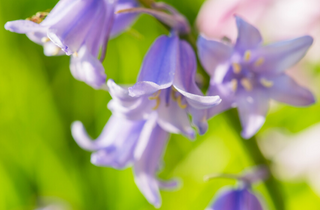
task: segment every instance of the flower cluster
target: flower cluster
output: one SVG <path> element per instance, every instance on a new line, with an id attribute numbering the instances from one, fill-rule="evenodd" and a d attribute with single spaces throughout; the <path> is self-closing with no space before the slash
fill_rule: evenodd
<path id="1" fill-rule="evenodd" d="M 86 150 L 93 151 L 91 162 L 96 165 L 121 169 L 133 165 L 136 184 L 149 202 L 156 207 L 161 206 L 160 188 L 172 188 L 178 186 L 176 181 L 164 181 L 156 177 L 162 157 L 171 133 L 182 134 L 191 139 L 196 137 L 194 126 L 200 135 L 205 134 L 208 128 L 207 119 L 232 107 L 238 108 L 243 131 L 241 135 L 245 138 L 251 138 L 263 125 L 267 113 L 269 100 L 271 99 L 297 106 L 306 106 L 312 104 L 315 100 L 311 92 L 300 86 L 283 72 L 298 62 L 305 54 L 313 42 L 311 37 L 307 36 L 264 46 L 259 31 L 240 17 L 236 17 L 238 37 L 234 46 L 200 36 L 197 43 L 199 60 L 211 78 L 209 92 L 205 96 L 196 84 L 197 55 L 189 42 L 181 38 L 184 34 L 190 33 L 190 27 L 185 17 L 169 5 L 162 3 L 153 4 L 153 9 L 140 8 L 135 0 L 60 0 L 56 6 L 49 12 L 40 13 L 28 19 L 9 22 L 5 25 L 6 30 L 26 34 L 31 40 L 44 46 L 44 54 L 49 56 L 65 54 L 71 56 L 70 70 L 74 77 L 97 89 L 102 88 L 108 90 L 112 98 L 108 105 L 112 115 L 99 137 L 94 141 L 90 138 L 81 122 L 75 122 L 72 126 L 72 134 L 79 146 Z M 108 41 L 131 25 L 139 13 L 146 13 L 152 15 L 170 28 L 170 35 L 162 35 L 153 43 L 145 57 L 136 83 L 131 87 L 120 86 L 111 79 L 107 81 L 102 61 L 104 60 Z M 250 192 L 249 183 L 240 189 L 224 191 L 210 209 L 253 209 L 257 210 L 262 208 L 256 196 Z M 239 207 L 224 207 L 229 200 L 235 201 L 232 205 Z M 251 202 L 252 208 L 245 207 Z"/>

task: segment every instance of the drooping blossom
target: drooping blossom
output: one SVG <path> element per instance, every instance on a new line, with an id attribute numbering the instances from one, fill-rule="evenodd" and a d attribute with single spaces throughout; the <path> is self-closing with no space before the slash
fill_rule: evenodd
<path id="1" fill-rule="evenodd" d="M 295 106 L 307 106 L 315 102 L 314 97 L 310 91 L 300 86 L 292 79 L 286 75 L 285 70 L 294 65 L 303 57 L 311 45 L 314 40 L 309 36 L 305 36 L 264 46 L 262 44 L 262 38 L 259 31 L 254 27 L 239 17 L 236 18 L 238 29 L 238 37 L 234 46 L 227 45 L 214 40 L 209 40 L 201 35 L 198 40 L 198 45 L 200 60 L 206 70 L 212 78 L 210 84 L 209 95 L 219 95 L 222 99 L 222 103 L 217 106 L 210 109 L 208 115 L 213 116 L 217 114 L 233 107 L 237 107 L 239 112 L 241 123 L 243 128 L 242 135 L 245 138 L 249 138 L 257 132 L 264 123 L 269 105 L 269 100 L 272 99 Z"/>
<path id="2" fill-rule="evenodd" d="M 234 175 L 215 175 L 209 178 L 220 178 L 218 177 L 237 179 L 239 182 L 237 188 L 226 187 L 221 189 L 217 194 L 209 206 L 205 210 L 264 210 L 263 205 L 258 195 L 255 194 L 251 189 L 252 184 L 258 182 L 267 178 L 268 173 L 266 169 L 262 167 L 257 168 L 249 171 L 240 176 Z"/>
<path id="3" fill-rule="evenodd" d="M 182 133 L 190 138 L 194 137 L 194 133 L 188 116 L 190 113 L 193 119 L 193 123 L 198 129 L 200 134 L 204 134 L 207 129 L 207 109 L 217 105 L 221 100 L 219 96 L 203 96 L 200 90 L 195 83 L 196 65 L 196 58 L 192 48 L 186 41 L 181 41 L 177 35 L 173 34 L 170 36 L 162 36 L 157 39 L 150 49 L 145 58 L 136 84 L 129 88 L 123 88 L 117 85 L 111 80 L 108 81 L 109 90 L 113 99 L 109 104 L 109 108 L 116 113 L 121 114 L 129 119 L 149 118 L 150 113 L 157 112 L 158 120 L 159 125 L 165 130 L 172 133 Z"/>
<path id="4" fill-rule="evenodd" d="M 72 134 L 77 143 L 84 149 L 94 152 L 91 157 L 91 162 L 98 166 L 112 167 L 118 169 L 122 169 L 132 165 L 134 170 L 135 177 L 135 181 L 140 190 L 149 202 L 157 208 L 161 206 L 160 188 L 168 189 L 176 187 L 178 183 L 174 180 L 170 181 L 164 181 L 156 178 L 156 174 L 160 168 L 162 156 L 165 150 L 169 137 L 169 133 L 163 130 L 157 123 L 156 116 L 150 116 L 148 120 L 129 120 L 112 115 L 99 137 L 94 141 L 92 141 L 86 132 L 81 122 L 74 122 L 72 126 Z"/>
<path id="5" fill-rule="evenodd" d="M 281 180 L 293 182 L 307 182 L 314 191 L 320 198 L 320 182 L 319 178 L 320 174 L 320 155 L 319 151 L 320 145 L 320 124 L 318 123 L 300 132 L 293 134 L 277 129 L 273 129 L 268 132 L 260 142 L 260 147 L 266 157 L 273 161 L 273 168 L 276 176 Z"/>
<path id="6" fill-rule="evenodd" d="M 71 72 L 75 78 L 86 83 L 95 88 L 100 88 L 106 81 L 106 77 L 104 68 L 101 63 L 104 59 L 107 45 L 109 38 L 116 35 L 121 32 L 129 26 L 135 18 L 135 14 L 115 14 L 115 11 L 136 6 L 136 0 L 60 0 L 54 8 L 49 12 L 41 12 L 26 20 L 11 21 L 6 23 L 5 28 L 13 32 L 25 34 L 33 41 L 38 44 L 43 45 L 45 54 L 49 56 L 66 54 L 71 56 L 71 62 L 70 66 Z M 97 58 L 101 50 L 100 60 Z"/>

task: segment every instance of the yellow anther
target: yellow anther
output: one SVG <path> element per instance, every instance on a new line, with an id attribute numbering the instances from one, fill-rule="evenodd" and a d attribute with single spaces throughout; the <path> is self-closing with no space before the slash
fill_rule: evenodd
<path id="1" fill-rule="evenodd" d="M 182 97 L 180 94 L 177 99 L 177 103 L 180 108 L 182 109 L 186 109 L 187 108 L 187 104 L 182 104 Z"/>
<path id="2" fill-rule="evenodd" d="M 160 104 L 161 101 L 159 97 L 156 98 L 156 103 L 155 107 L 151 108 L 154 110 L 157 110 L 159 108 Z"/>
<path id="3" fill-rule="evenodd" d="M 252 84 L 249 79 L 245 78 L 243 78 L 242 80 L 241 78 L 241 83 L 244 88 L 247 90 L 245 91 L 252 91 L 253 87 Z"/>
<path id="4" fill-rule="evenodd" d="M 274 85 L 273 81 L 268 80 L 264 78 L 262 78 L 261 77 L 260 82 L 264 87 L 269 88 L 273 86 Z"/>
<path id="5" fill-rule="evenodd" d="M 176 90 L 172 90 L 171 93 L 171 97 L 173 101 L 177 101 L 178 97 L 176 95 Z"/>
<path id="6" fill-rule="evenodd" d="M 264 62 L 264 58 L 260 58 L 257 60 L 256 61 L 254 65 L 257 67 L 261 66 Z"/>
<path id="7" fill-rule="evenodd" d="M 234 79 L 231 81 L 232 89 L 235 93 L 236 92 L 238 85 L 238 80 L 236 79 Z"/>
<path id="8" fill-rule="evenodd" d="M 160 89 L 159 91 L 158 91 L 148 98 L 150 100 L 155 100 L 159 98 L 161 91 Z"/>
<path id="9" fill-rule="evenodd" d="M 241 72 L 241 68 L 240 64 L 236 63 L 233 63 L 232 65 L 234 73 L 239 74 Z"/>
<path id="10" fill-rule="evenodd" d="M 51 40 L 47 37 L 43 37 L 41 40 L 42 43 L 45 43 L 50 41 Z"/>
<path id="11" fill-rule="evenodd" d="M 73 55 L 74 57 L 78 57 L 78 52 L 74 52 Z"/>
<path id="12" fill-rule="evenodd" d="M 244 59 L 245 61 L 249 61 L 251 57 L 251 51 L 249 50 L 247 50 L 244 55 Z"/>

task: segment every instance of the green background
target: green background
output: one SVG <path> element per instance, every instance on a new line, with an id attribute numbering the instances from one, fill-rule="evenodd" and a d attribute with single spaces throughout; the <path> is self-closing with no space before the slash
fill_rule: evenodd
<path id="1" fill-rule="evenodd" d="M 13 210 L 35 209 L 47 204 L 56 203 L 66 205 L 66 209 L 85 210 L 105 209 L 116 210 L 144 210 L 155 209 L 146 200 L 135 185 L 131 168 L 120 171 L 110 168 L 96 167 L 90 163 L 90 153 L 81 149 L 71 137 L 70 128 L 71 123 L 76 120 L 82 121 L 91 135 L 97 137 L 111 114 L 106 105 L 110 99 L 109 93 L 101 90 L 97 91 L 72 77 L 69 70 L 69 56 L 44 57 L 42 47 L 31 42 L 26 36 L 9 32 L 1 28 L 0 33 L 0 173 L 0 209 Z M 203 176 L 212 173 L 224 172 L 229 173 L 238 173 L 253 164 L 243 149 L 237 133 L 230 129 L 222 114 L 210 120 L 210 130 L 203 136 L 198 136 L 196 141 L 192 142 L 180 135 L 172 135 L 164 159 L 164 167 L 159 176 L 165 179 L 179 177 L 183 184 L 179 189 L 171 192 L 161 191 L 163 203 L 161 209 L 170 210 L 198 210 L 205 209 L 215 194 L 221 187 L 236 184 L 231 180 L 216 180 L 208 182 L 203 182 Z M 110 41 L 107 58 L 104 64 L 108 77 L 121 84 L 134 84 L 143 58 L 154 39 L 167 31 L 153 17 L 142 15 L 130 30 Z M 266 123 L 258 135 L 262 135 L 267 128 L 280 127 L 294 133 L 298 132 L 320 121 L 320 104 L 305 108 L 296 108 L 279 104 L 276 109 L 269 113 Z M 26 18 L 36 13 L 53 7 L 57 1 L 53 0 L 20 0 L 10 1 L 0 0 L 0 25 L 4 25 L 7 21 Z M 287 199 L 286 202 L 289 210 L 299 210 L 303 209 L 314 210 L 320 209 L 320 199 L 305 182 L 289 183 L 282 182 L 283 190 Z M 190 22 L 194 22 L 203 0 L 167 1 L 187 16 Z M 263 184 L 253 187 L 263 196 L 269 208 L 273 209 Z M 310 64 L 306 70 L 312 75 L 319 76 L 317 64 Z"/>

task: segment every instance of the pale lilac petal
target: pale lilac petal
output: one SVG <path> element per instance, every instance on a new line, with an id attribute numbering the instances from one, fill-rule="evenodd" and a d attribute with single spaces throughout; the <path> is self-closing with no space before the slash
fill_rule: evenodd
<path id="1" fill-rule="evenodd" d="M 130 14 L 122 13 L 120 14 L 116 14 L 114 22 L 110 36 L 112 37 L 117 36 L 117 35 L 125 30 L 133 23 L 137 16 L 137 14 Z M 127 0 L 125 1 L 121 0 L 123 1 L 119 1 L 115 9 L 116 13 L 117 13 L 117 11 L 125 9 L 133 8 L 138 6 L 137 2 L 132 0 Z"/>
<path id="2" fill-rule="evenodd" d="M 208 110 L 207 118 L 209 119 L 214 116 L 227 110 L 230 109 L 235 102 L 235 94 L 227 84 L 212 84 L 208 92 L 208 95 L 218 95 L 220 96 L 222 100 L 220 104 L 209 109 Z"/>
<path id="3" fill-rule="evenodd" d="M 235 49 L 242 53 L 246 51 L 247 50 L 254 49 L 260 46 L 262 42 L 262 38 L 260 33 L 257 28 L 256 28 L 252 25 L 248 23 L 240 17 L 236 16 L 236 21 L 238 29 L 238 37 L 236 42 Z"/>
<path id="4" fill-rule="evenodd" d="M 166 147 L 169 136 L 167 132 L 160 128 L 159 125 L 155 124 L 151 132 L 149 133 L 147 145 L 145 147 L 139 159 L 137 159 L 134 163 L 135 181 L 140 190 L 149 202 L 157 208 L 161 207 L 161 198 L 159 190 L 159 183 L 156 177 L 155 177 L 162 157 Z"/>
<path id="5" fill-rule="evenodd" d="M 102 88 L 100 87 L 105 84 L 106 80 L 106 78 L 105 71 L 103 66 L 98 59 L 91 54 L 90 53 L 86 47 L 87 46 L 82 46 L 77 56 L 72 56 L 70 66 L 71 72 L 73 76 L 77 79 L 86 83 L 96 89 Z"/>
<path id="6" fill-rule="evenodd" d="M 255 195 L 248 190 L 246 189 L 232 189 L 226 188 L 222 190 L 221 189 L 218 193 L 215 200 L 213 202 L 206 210 L 263 210 L 262 204 L 260 202 L 256 195 Z"/>
<path id="7" fill-rule="evenodd" d="M 104 1 L 88 0 L 90 1 L 80 1 L 72 7 L 73 12 L 68 13 L 63 19 L 50 27 L 48 31 L 48 37 L 57 45 L 68 55 L 70 55 L 78 51 L 90 31 L 93 30 L 91 26 L 93 25 L 96 20 L 101 18 L 104 14 L 105 10 L 105 5 Z M 99 30 L 97 27 L 95 30 Z"/>
<path id="8" fill-rule="evenodd" d="M 147 54 L 144 60 L 138 79 L 138 83 L 129 89 L 130 95 L 133 96 L 138 96 L 151 93 L 157 90 L 167 88 L 171 86 L 173 82 L 175 71 L 177 67 L 178 60 L 177 55 L 179 39 L 177 36 L 174 35 L 170 37 L 164 36 L 159 37 L 154 43 Z"/>
<path id="9" fill-rule="evenodd" d="M 245 92 L 247 93 L 238 94 L 236 101 L 238 108 L 240 119 L 242 126 L 243 129 L 241 134 L 243 138 L 249 139 L 250 138 L 261 128 L 265 121 L 265 119 L 269 106 L 269 98 L 266 92 L 262 91 L 255 90 L 250 93 Z"/>
<path id="10" fill-rule="evenodd" d="M 175 74 L 173 85 L 182 95 L 186 97 L 187 102 L 192 106 L 198 109 L 203 109 L 212 107 L 220 103 L 221 101 L 219 96 L 204 96 L 200 90 L 197 86 L 195 81 L 196 71 L 197 66 L 196 63 L 196 57 L 194 52 L 190 44 L 185 41 L 180 41 L 179 54 L 179 62 Z"/>
<path id="11" fill-rule="evenodd" d="M 302 37 L 286 41 L 279 42 L 262 47 L 254 51 L 254 56 L 258 59 L 262 57 L 263 61 L 262 65 L 254 66 L 255 71 L 266 74 L 279 74 L 283 72 L 294 65 L 302 59 L 313 42 L 313 38 L 309 36 L 304 36 Z"/>
<path id="12" fill-rule="evenodd" d="M 60 49 L 62 48 L 60 48 L 50 41 L 43 44 L 44 49 L 44 53 L 46 56 L 50 56 L 65 55 L 65 53 Z"/>
<path id="13" fill-rule="evenodd" d="M 210 76 L 214 75 L 214 73 L 217 67 L 218 66 L 224 63 L 228 62 L 233 52 L 233 48 L 220 42 L 212 40 L 208 40 L 202 36 L 200 35 L 197 42 L 199 58 L 200 58 L 201 63 L 206 71 L 207 71 Z"/>
<path id="14" fill-rule="evenodd" d="M 278 101 L 289 104 L 295 106 L 307 106 L 312 104 L 315 103 L 315 99 L 312 93 L 307 89 L 302 87 L 298 84 L 291 78 L 284 74 L 271 80 L 272 82 L 273 80 L 273 86 L 268 90 L 270 97 Z"/>
<path id="15" fill-rule="evenodd" d="M 208 110 L 206 109 L 200 110 L 190 106 L 189 108 L 188 106 L 188 112 L 191 114 L 192 118 L 192 124 L 196 126 L 200 135 L 204 135 L 208 128 L 207 118 L 208 120 Z"/>
<path id="16" fill-rule="evenodd" d="M 11 21 L 6 23 L 5 25 L 5 29 L 16 33 L 25 34 L 37 31 L 42 31 L 45 27 L 42 26 L 38 24 L 28 20 L 17 20 L 15 21 Z"/>
<path id="17" fill-rule="evenodd" d="M 109 102 L 108 107 L 113 113 L 114 115 L 121 116 L 128 119 L 133 120 L 146 119 L 153 110 L 151 109 L 156 106 L 156 101 L 154 100 L 149 100 L 148 97 L 132 97 L 130 96 L 127 88 L 122 87 L 118 85 L 112 80 L 108 80 L 107 84 L 109 89 L 109 92 L 113 99 Z"/>
<path id="18" fill-rule="evenodd" d="M 195 135 L 194 131 L 191 126 L 188 114 L 187 114 L 186 110 L 179 107 L 178 103 L 174 101 L 170 101 L 167 105 L 165 101 L 162 101 L 159 106 L 157 110 L 158 114 L 158 122 L 161 127 L 165 130 L 172 133 L 181 133 L 192 139 L 196 136 Z M 186 100 L 182 100 L 182 104 L 186 104 Z M 166 97 L 161 97 L 161 94 L 160 97 L 164 99 Z"/>

